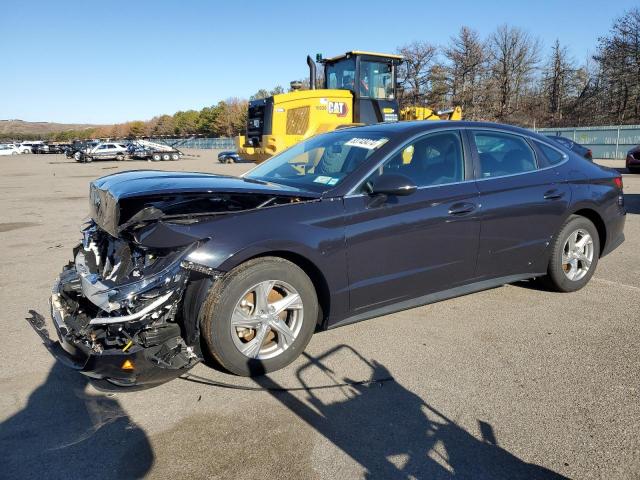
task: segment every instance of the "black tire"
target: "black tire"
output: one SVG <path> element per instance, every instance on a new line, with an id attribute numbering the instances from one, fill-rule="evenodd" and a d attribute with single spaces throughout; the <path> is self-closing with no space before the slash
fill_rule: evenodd
<path id="1" fill-rule="evenodd" d="M 91 156 L 87 155 L 84 156 L 83 157 L 83 161 L 86 163 L 90 163 L 94 160 L 93 159 Z"/>
<path id="2" fill-rule="evenodd" d="M 118 161 L 124 161 L 125 158 L 123 154 L 118 154 L 117 156 L 116 154 L 115 160 Z"/>
<path id="3" fill-rule="evenodd" d="M 571 292 L 576 291 L 584 287 L 589 281 L 595 272 L 598 262 L 600 251 L 600 240 L 598 232 L 593 223 L 588 219 L 582 216 L 572 215 L 566 221 L 553 241 L 551 255 L 546 276 L 542 278 L 543 283 L 548 287 L 553 290 L 561 292 Z M 586 274 L 581 278 L 577 280 L 573 280 L 569 279 L 563 266 L 562 258 L 565 245 L 570 235 L 577 230 L 582 230 L 587 232 L 591 236 L 593 243 L 593 258 Z"/>
<path id="4" fill-rule="evenodd" d="M 256 376 L 283 368 L 292 362 L 302 353 L 312 337 L 317 324 L 319 307 L 316 292 L 312 282 L 303 270 L 294 264 L 284 259 L 276 257 L 261 257 L 242 264 L 214 283 L 200 311 L 199 320 L 205 348 L 221 366 L 230 372 L 242 376 Z M 231 315 L 242 295 L 253 286 L 268 280 L 283 280 L 296 289 L 302 301 L 303 307 L 302 325 L 296 338 L 287 348 L 276 356 L 262 360 L 249 358 L 239 351 L 232 337 L 231 324 Z"/>
<path id="5" fill-rule="evenodd" d="M 175 153 L 171 154 L 171 160 L 173 161 L 177 161 L 181 158 L 180 157 L 178 153 Z"/>
<path id="6" fill-rule="evenodd" d="M 162 158 L 160 154 L 156 153 L 154 153 L 151 157 L 152 161 L 160 161 Z"/>
<path id="7" fill-rule="evenodd" d="M 168 154 L 166 153 L 162 155 L 162 160 L 165 161 L 169 161 L 171 158 L 172 157 Z"/>

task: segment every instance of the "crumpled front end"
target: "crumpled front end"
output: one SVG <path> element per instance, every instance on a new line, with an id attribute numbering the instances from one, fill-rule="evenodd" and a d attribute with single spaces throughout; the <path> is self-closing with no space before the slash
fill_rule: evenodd
<path id="1" fill-rule="evenodd" d="M 74 249 L 74 261 L 67 265 L 53 286 L 51 300 L 51 312 L 59 342 L 43 339 L 54 355 L 83 374 L 121 387 L 158 384 L 174 378 L 193 366 L 200 360 L 199 348 L 190 329 L 197 328 L 186 324 L 181 312 L 182 300 L 191 272 L 189 262 L 183 262 L 186 256 L 198 246 L 197 242 L 186 247 L 165 251 L 148 249 L 122 239 L 112 237 L 92 223 L 83 231 L 84 237 L 83 243 Z"/>

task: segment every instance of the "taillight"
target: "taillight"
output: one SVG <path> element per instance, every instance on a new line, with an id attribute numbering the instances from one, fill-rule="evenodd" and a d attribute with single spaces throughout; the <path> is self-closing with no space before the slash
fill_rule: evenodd
<path id="1" fill-rule="evenodd" d="M 614 183 L 619 190 L 623 190 L 623 184 L 622 177 L 615 177 L 614 179 Z"/>
<path id="2" fill-rule="evenodd" d="M 618 206 L 622 207 L 624 206 L 624 202 L 623 185 L 622 177 L 615 177 L 614 179 L 614 183 L 617 188 L 618 188 L 619 192 L 617 200 Z"/>

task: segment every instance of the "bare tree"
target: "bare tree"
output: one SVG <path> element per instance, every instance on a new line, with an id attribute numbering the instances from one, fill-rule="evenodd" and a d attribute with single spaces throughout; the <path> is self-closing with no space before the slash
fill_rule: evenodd
<path id="1" fill-rule="evenodd" d="M 609 35 L 599 39 L 598 53 L 594 57 L 600 67 L 598 83 L 602 101 L 602 107 L 612 112 L 616 123 L 624 123 L 630 117 L 638 121 L 640 114 L 640 8 L 634 8 L 615 20 Z"/>
<path id="2" fill-rule="evenodd" d="M 566 47 L 560 45 L 559 39 L 556 39 L 543 71 L 543 94 L 554 124 L 559 124 L 562 120 L 564 111 L 567 109 L 572 95 L 577 87 L 576 82 L 576 76 L 577 70 L 575 66 L 575 62 L 570 58 Z"/>
<path id="3" fill-rule="evenodd" d="M 477 118 L 476 107 L 480 100 L 483 77 L 486 71 L 486 56 L 484 52 L 485 48 L 477 32 L 463 25 L 457 35 L 451 38 L 449 44 L 443 52 L 448 62 L 449 81 L 452 103 L 462 107 L 466 117 L 472 119 Z"/>
<path id="4" fill-rule="evenodd" d="M 519 102 L 525 93 L 539 60 L 540 44 L 538 40 L 533 38 L 524 30 L 506 25 L 500 25 L 489 38 L 490 67 L 496 92 L 496 117 L 500 120 L 505 120 L 515 111 L 519 108 Z"/>
<path id="5" fill-rule="evenodd" d="M 401 47 L 397 51 L 404 57 L 404 61 L 398 69 L 398 80 L 404 88 L 402 100 L 418 105 L 424 102 L 430 80 L 430 73 L 436 59 L 438 51 L 437 47 L 426 42 L 415 42 Z"/>

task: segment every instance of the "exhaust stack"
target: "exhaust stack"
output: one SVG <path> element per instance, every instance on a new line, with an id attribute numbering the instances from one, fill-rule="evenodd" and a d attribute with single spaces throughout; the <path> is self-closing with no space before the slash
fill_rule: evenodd
<path id="1" fill-rule="evenodd" d="M 310 89 L 315 91 L 316 87 L 316 65 L 309 55 L 307 57 L 307 63 L 309 67 L 310 85 Z"/>

